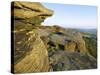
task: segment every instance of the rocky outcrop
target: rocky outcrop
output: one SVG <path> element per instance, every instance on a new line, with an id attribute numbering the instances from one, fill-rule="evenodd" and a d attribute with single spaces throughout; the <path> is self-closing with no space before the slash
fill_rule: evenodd
<path id="1" fill-rule="evenodd" d="M 14 66 L 14 72 L 17 73 L 24 73 L 28 72 L 26 73 L 35 72 L 43 72 L 48 71 L 49 67 L 48 56 L 47 50 L 43 42 L 38 35 L 37 35 L 33 32 L 31 31 L 27 33 L 23 33 L 26 31 L 22 32 L 15 33 L 18 34 L 14 37 L 16 37 L 16 42 L 15 42 L 16 44 L 15 49 L 17 50 L 15 56 L 15 60 L 16 62 Z M 22 35 L 22 37 L 18 37 L 20 36 Z M 19 57 L 16 57 L 17 56 Z"/>
<path id="2" fill-rule="evenodd" d="M 73 52 L 77 51 L 78 52 L 77 44 L 75 42 L 71 41 L 70 41 L 66 44 L 65 45 L 65 50 L 68 51 Z"/>
<path id="3" fill-rule="evenodd" d="M 42 21 L 43 23 L 44 19 L 52 15 L 53 13 L 54 12 L 50 10 L 41 5 L 41 4 L 37 2 L 31 3 L 33 2 L 20 2 L 22 1 L 18 2 L 20 1 L 14 1 L 16 2 L 12 2 L 13 7 L 12 8 L 12 15 L 13 15 L 15 20 L 19 20 L 23 22 L 32 24 L 32 25 L 36 24 L 34 25 L 40 25 Z"/>
<path id="4" fill-rule="evenodd" d="M 45 38 L 46 41 L 43 41 L 49 45 L 50 44 L 51 45 L 50 41 L 51 43 L 52 41 L 53 45 L 57 48 L 56 49 L 58 48 L 59 50 L 59 45 L 61 47 L 62 45 L 62 48 L 61 49 L 66 51 L 77 52 L 84 54 L 87 53 L 85 42 L 80 32 L 77 32 L 70 29 L 65 29 L 61 27 L 55 26 L 53 27 L 49 28 L 51 27 L 47 27 L 41 28 L 41 27 L 37 30 L 38 34 L 42 37 L 46 37 Z"/>
<path id="5" fill-rule="evenodd" d="M 52 15 L 53 13 L 52 11 L 44 7 L 39 3 L 24 2 L 14 1 L 16 2 L 12 2 L 12 20 L 14 23 L 14 30 L 12 32 L 14 36 L 14 63 L 13 61 L 14 65 L 13 64 L 14 68 L 14 73 L 22 73 L 39 72 L 45 72 L 49 71 L 49 67 L 48 54 L 46 47 L 40 37 L 36 31 L 37 27 L 35 27 L 41 25 L 41 21 L 42 23 L 44 19 Z"/>
<path id="6" fill-rule="evenodd" d="M 70 52 L 60 51 L 56 51 L 54 55 L 50 58 L 50 64 L 52 67 L 54 72 L 55 71 L 62 71 L 71 70 L 75 70 L 90 69 L 97 68 L 96 65 L 97 65 L 96 61 L 97 60 L 89 55 L 86 55 L 78 53 Z"/>
<path id="7" fill-rule="evenodd" d="M 14 62 L 12 62 L 14 69 L 14 73 L 22 73 L 39 72 L 58 71 L 69 70 L 88 69 L 96 68 L 97 66 L 97 61 L 94 57 L 90 55 L 88 50 L 87 49 L 86 39 L 84 42 L 84 39 L 81 33 L 77 31 L 75 31 L 71 29 L 65 28 L 67 29 L 57 26 L 41 26 L 41 23 L 47 18 L 53 15 L 53 11 L 44 7 L 43 5 L 37 2 L 30 2 L 14 1 L 16 2 L 12 2 L 11 9 L 12 9 L 11 14 L 12 12 L 11 17 L 12 21 L 14 24 L 14 28 L 12 31 L 12 32 L 14 36 L 14 50 L 13 48 L 14 54 Z M 88 49 L 90 48 L 89 46 Z"/>
<path id="8" fill-rule="evenodd" d="M 44 43 L 45 41 L 45 45 L 47 45 L 49 59 L 49 63 L 52 70 L 53 71 L 57 71 L 72 70 L 90 69 L 98 68 L 97 67 L 97 60 L 88 52 L 86 44 L 87 44 L 84 39 L 82 34 L 80 32 L 74 31 L 70 29 L 66 29 L 66 30 L 63 28 L 59 27 L 59 28 L 54 26 L 53 28 L 48 26 L 49 27 L 43 27 L 43 28 L 41 27 L 36 31 L 40 34 L 38 35 L 41 35 L 41 39 L 42 39 Z M 41 32 L 44 32 L 42 35 Z"/>
<path id="9" fill-rule="evenodd" d="M 97 58 L 97 36 L 93 34 L 88 34 L 88 37 L 86 36 L 87 34 L 84 34 L 83 37 L 86 43 L 87 50 L 93 57 Z"/>
<path id="10" fill-rule="evenodd" d="M 75 35 L 75 39 L 78 45 L 78 49 L 80 52 L 81 53 L 87 52 L 86 49 L 85 41 L 84 40 L 80 32 L 77 32 Z"/>

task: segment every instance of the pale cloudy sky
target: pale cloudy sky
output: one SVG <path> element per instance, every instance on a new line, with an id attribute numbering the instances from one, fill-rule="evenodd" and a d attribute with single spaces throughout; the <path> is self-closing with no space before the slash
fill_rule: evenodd
<path id="1" fill-rule="evenodd" d="M 47 3 L 42 3 L 45 7 L 50 9 L 54 11 L 54 15 L 53 16 L 46 19 L 43 24 L 48 25 L 58 25 L 63 27 L 78 28 L 97 28 L 97 7 L 95 6 L 90 6 L 80 5 L 76 5 L 62 4 Z"/>

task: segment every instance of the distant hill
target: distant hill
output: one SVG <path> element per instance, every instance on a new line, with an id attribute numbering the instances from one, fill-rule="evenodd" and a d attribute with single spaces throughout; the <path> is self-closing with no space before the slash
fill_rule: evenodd
<path id="1" fill-rule="evenodd" d="M 97 34 L 97 29 L 77 29 L 78 31 L 83 32 L 94 34 Z"/>

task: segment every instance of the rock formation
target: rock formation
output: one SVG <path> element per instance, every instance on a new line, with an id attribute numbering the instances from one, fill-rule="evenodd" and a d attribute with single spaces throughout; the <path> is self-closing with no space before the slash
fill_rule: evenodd
<path id="1" fill-rule="evenodd" d="M 14 23 L 14 30 L 12 31 L 14 35 L 14 73 L 21 73 L 38 72 L 44 72 L 49 71 L 49 67 L 48 54 L 47 50 L 43 42 L 40 38 L 40 37 L 36 31 L 35 32 L 36 28 L 34 26 L 38 25 L 37 26 L 42 25 L 39 23 L 43 22 L 44 19 L 52 15 L 53 13 L 52 11 L 44 7 L 39 3 L 23 2 L 17 2 L 17 1 L 12 3 L 12 19 Z"/>
<path id="2" fill-rule="evenodd" d="M 37 2 L 29 2 L 17 1 L 13 1 L 11 7 L 11 17 L 12 21 L 14 24 L 14 28 L 12 31 L 12 32 L 14 36 L 14 50 L 13 48 L 14 54 L 14 62 L 11 63 L 15 65 L 11 65 L 14 67 L 14 73 L 24 73 L 39 72 L 58 71 L 70 70 L 87 69 L 97 68 L 97 63 L 95 58 L 92 56 L 90 54 L 87 50 L 86 42 L 83 38 L 82 34 L 80 32 L 69 29 L 65 28 L 67 29 L 57 26 L 42 26 L 41 23 L 47 18 L 53 15 L 53 11 L 44 7 L 43 5 Z"/>
<path id="3" fill-rule="evenodd" d="M 96 60 L 96 59 L 88 55 L 80 54 L 81 53 L 67 52 L 61 51 L 57 51 L 54 53 L 55 54 L 51 56 L 50 60 L 50 64 L 52 67 L 54 72 L 55 71 L 60 71 L 73 70 L 77 70 L 88 69 L 97 68 L 96 65 L 97 65 Z"/>
<path id="4" fill-rule="evenodd" d="M 33 24 L 38 25 L 40 25 L 42 21 L 43 23 L 44 19 L 52 15 L 53 13 L 54 12 L 50 10 L 41 5 L 41 4 L 37 2 L 31 3 L 33 2 L 22 2 L 16 1 L 12 3 L 13 7 L 12 8 L 12 17 L 13 15 L 15 20 L 16 19 L 26 23 L 32 24 L 35 25 Z M 14 6 L 14 10 L 13 8 Z"/>
<path id="5" fill-rule="evenodd" d="M 87 53 L 85 42 L 80 32 L 76 32 L 69 29 L 66 29 L 66 30 L 63 28 L 56 26 L 55 26 L 51 28 L 47 27 L 42 28 L 40 27 L 38 31 L 37 29 L 38 34 L 42 37 L 47 37 L 48 38 L 47 41 L 48 39 L 47 43 L 51 42 L 57 47 L 58 45 L 62 46 L 61 45 L 65 48 L 62 48 L 66 51 L 69 50 L 67 51 L 76 52 L 83 53 L 83 54 Z"/>

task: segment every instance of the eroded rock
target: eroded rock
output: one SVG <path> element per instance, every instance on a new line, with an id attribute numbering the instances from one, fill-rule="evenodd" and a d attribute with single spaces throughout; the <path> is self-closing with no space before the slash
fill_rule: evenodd
<path id="1" fill-rule="evenodd" d="M 16 37 L 15 46 L 15 59 L 14 72 L 17 73 L 24 73 L 39 72 L 45 72 L 49 70 L 48 54 L 47 50 L 43 42 L 40 38 L 35 32 L 31 31 L 27 33 L 25 33 L 25 31 L 23 32 L 14 33 L 18 35 L 14 36 Z M 19 57 L 16 57 L 17 56 Z"/>
<path id="2" fill-rule="evenodd" d="M 12 10 L 12 16 L 13 16 L 15 20 L 19 20 L 23 22 L 32 24 L 35 25 L 33 24 L 38 25 L 40 25 L 42 21 L 43 23 L 44 19 L 45 19 L 50 16 L 52 16 L 53 12 L 53 11 L 46 8 L 41 4 L 38 2 L 28 2 L 18 1 L 14 1 L 16 2 L 12 2 L 12 7 L 13 5 Z"/>
<path id="3" fill-rule="evenodd" d="M 19 1 L 16 1 L 12 2 L 12 10 L 11 12 L 12 22 L 14 22 L 14 30 L 12 30 L 12 32 L 14 36 L 13 39 L 14 37 L 14 62 L 11 62 L 15 64 L 13 65 L 14 69 L 14 73 L 23 73 L 40 72 L 45 72 L 49 71 L 49 67 L 48 54 L 46 47 L 44 43 L 41 39 L 39 35 L 36 31 L 37 27 L 35 27 L 41 25 L 41 24 L 44 20 L 45 19 L 53 14 L 53 11 L 48 9 L 43 6 L 42 5 L 42 4 L 35 2 L 25 2 Z"/>
<path id="4" fill-rule="evenodd" d="M 97 66 L 96 59 L 87 54 L 87 55 L 82 54 L 73 52 L 60 51 L 56 51 L 54 55 L 50 58 L 50 60 L 51 58 L 50 63 L 53 69 L 53 71 L 60 71 L 73 70 L 77 70 L 88 69 L 92 69 L 97 68 L 96 64 Z"/>
<path id="5" fill-rule="evenodd" d="M 80 32 L 74 31 L 71 29 L 64 28 L 57 26 L 41 26 L 41 23 L 47 18 L 53 15 L 53 11 L 44 7 L 43 5 L 37 2 L 29 2 L 15 1 L 13 2 L 12 3 L 12 12 L 11 16 L 12 20 L 14 23 L 14 30 L 12 30 L 12 32 L 14 36 L 13 39 L 14 37 L 14 73 L 22 73 L 41 72 L 56 71 L 71 70 L 90 69 L 95 68 L 97 67 L 97 63 L 95 58 L 90 55 L 87 50 L 86 43 L 83 38 L 83 37 Z"/>

